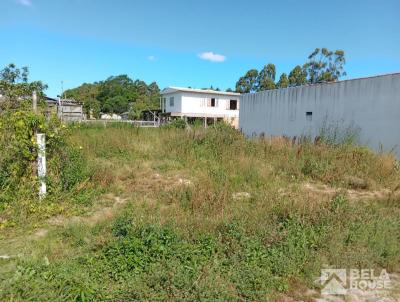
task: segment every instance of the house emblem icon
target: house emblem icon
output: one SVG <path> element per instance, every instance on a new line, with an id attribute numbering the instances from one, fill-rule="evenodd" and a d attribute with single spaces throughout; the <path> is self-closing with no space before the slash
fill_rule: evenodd
<path id="1" fill-rule="evenodd" d="M 321 295 L 343 295 L 347 294 L 347 288 L 346 290 L 347 282 L 347 277 L 345 269 L 322 269 L 321 272 Z"/>

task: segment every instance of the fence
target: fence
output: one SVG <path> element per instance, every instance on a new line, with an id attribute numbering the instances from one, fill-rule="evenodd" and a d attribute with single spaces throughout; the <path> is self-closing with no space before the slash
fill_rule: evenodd
<path id="1" fill-rule="evenodd" d="M 103 119 L 104 120 L 83 120 L 82 122 L 90 124 L 101 124 L 105 125 L 108 123 L 120 123 L 131 124 L 132 126 L 141 127 L 159 127 L 160 125 L 161 124 L 157 121 L 145 121 L 125 120 L 110 120 L 112 119 L 107 120 Z"/>

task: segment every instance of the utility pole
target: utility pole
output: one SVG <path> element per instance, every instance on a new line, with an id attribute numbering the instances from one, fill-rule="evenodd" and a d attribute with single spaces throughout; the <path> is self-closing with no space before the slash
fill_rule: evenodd
<path id="1" fill-rule="evenodd" d="M 64 94 L 63 81 L 61 81 L 61 94 L 59 104 L 60 102 L 59 107 L 59 109 L 61 109 L 59 113 L 59 117 L 62 123 L 63 121 L 63 101 L 62 101 L 64 97 Z"/>

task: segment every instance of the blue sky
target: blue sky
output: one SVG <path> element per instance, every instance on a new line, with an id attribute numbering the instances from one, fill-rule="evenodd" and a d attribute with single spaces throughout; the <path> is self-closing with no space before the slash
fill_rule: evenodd
<path id="1" fill-rule="evenodd" d="M 290 71 L 295 65 L 304 63 L 309 53 L 316 47 L 346 50 L 348 79 L 400 71 L 400 0 L 340 0 L 330 1 L 308 0 L 282 0 L 278 1 L 256 0 L 204 0 L 200 1 L 182 0 L 159 1 L 155 0 L 0 0 L 0 68 L 11 62 L 21 66 L 29 66 L 32 80 L 42 80 L 49 85 L 48 95 L 55 96 L 60 93 L 62 80 L 66 89 L 78 86 L 83 83 L 102 80 L 111 75 L 126 74 L 135 79 L 141 79 L 147 82 L 157 81 L 161 88 L 172 85 L 178 86 L 234 88 L 236 80 L 251 68 L 260 68 L 270 62 L 276 64 L 278 74 Z"/>

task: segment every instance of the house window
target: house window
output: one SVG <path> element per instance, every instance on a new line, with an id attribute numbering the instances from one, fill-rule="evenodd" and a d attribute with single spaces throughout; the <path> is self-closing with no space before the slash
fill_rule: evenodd
<path id="1" fill-rule="evenodd" d="M 162 102 L 163 100 L 163 105 L 162 103 L 163 107 L 163 109 L 165 113 L 166 107 L 166 98 L 163 98 Z"/>
<path id="2" fill-rule="evenodd" d="M 214 98 L 211 98 L 207 99 L 207 107 L 217 107 L 217 100 Z"/>
<path id="3" fill-rule="evenodd" d="M 229 103 L 229 110 L 237 110 L 238 108 L 238 101 L 236 100 L 230 100 Z"/>
<path id="4" fill-rule="evenodd" d="M 312 121 L 312 118 L 313 112 L 306 112 L 306 120 L 308 121 Z"/>
<path id="5" fill-rule="evenodd" d="M 174 97 L 170 97 L 169 100 L 169 106 L 172 107 L 174 106 Z"/>

